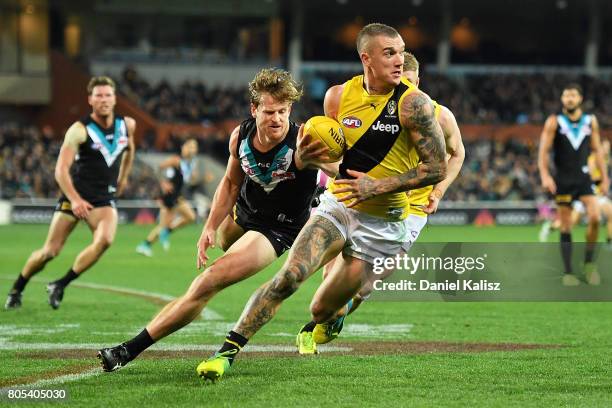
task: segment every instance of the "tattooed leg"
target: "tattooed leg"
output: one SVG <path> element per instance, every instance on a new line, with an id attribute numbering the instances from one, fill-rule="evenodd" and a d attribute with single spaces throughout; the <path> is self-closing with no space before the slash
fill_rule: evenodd
<path id="1" fill-rule="evenodd" d="M 339 253 L 342 249 L 345 242 L 344 238 L 332 222 L 321 216 L 314 216 L 309 220 L 300 233 L 290 251 L 287 260 L 281 269 L 272 280 L 260 287 L 251 297 L 233 331 L 242 335 L 247 339 L 251 337 L 273 317 L 283 301 L 296 291 L 302 282 Z"/>

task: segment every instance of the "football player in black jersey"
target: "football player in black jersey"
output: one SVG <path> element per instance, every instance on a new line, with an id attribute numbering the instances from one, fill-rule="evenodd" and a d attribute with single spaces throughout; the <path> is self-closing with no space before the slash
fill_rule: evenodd
<path id="1" fill-rule="evenodd" d="M 249 85 L 252 117 L 246 120 L 231 133 L 229 144 L 229 156 L 226 172 L 215 192 L 210 213 L 198 243 L 197 267 L 205 267 L 208 260 L 207 249 L 218 245 L 226 252 L 198 276 L 184 295 L 166 305 L 140 333 L 130 340 L 115 347 L 100 349 L 98 356 L 105 371 L 113 371 L 127 364 L 155 342 L 183 327 L 199 316 L 207 303 L 220 291 L 263 270 L 290 247 L 310 214 L 312 198 L 317 189 L 317 167 L 334 176 L 338 168 L 338 164 L 319 164 L 329 161 L 326 148 L 319 142 L 303 136 L 303 127 L 289 121 L 292 104 L 302 96 L 302 90 L 287 71 L 276 69 L 264 69 L 258 73 Z"/>
<path id="2" fill-rule="evenodd" d="M 577 84 L 569 84 L 563 90 L 561 98 L 563 112 L 547 117 L 541 137 L 538 159 L 538 165 L 543 189 L 555 196 L 560 222 L 560 232 L 561 250 L 565 271 L 562 281 L 565 286 L 575 286 L 580 284 L 579 278 L 573 274 L 571 262 L 571 231 L 572 227 L 571 214 L 571 202 L 578 199 L 585 205 L 588 222 L 586 236 L 587 244 L 585 254 L 584 279 L 588 284 L 597 285 L 601 282 L 594 260 L 594 251 L 598 235 L 599 215 L 595 186 L 591 179 L 587 162 L 590 154 L 594 152 L 596 164 L 603 176 L 599 187 L 605 196 L 609 187 L 609 181 L 601 147 L 599 125 L 596 116 L 582 111 L 583 96 L 581 87 Z M 555 172 L 554 178 L 549 169 L 549 155 L 552 150 Z"/>
<path id="3" fill-rule="evenodd" d="M 45 265 L 60 253 L 66 240 L 81 219 L 87 223 L 93 234 L 93 242 L 80 252 L 66 275 L 47 286 L 49 304 L 54 309 L 58 309 L 67 285 L 91 267 L 111 245 L 115 236 L 118 218 L 115 206 L 115 196 L 121 194 L 126 187 L 134 156 L 134 133 L 136 124 L 133 118 L 116 115 L 114 109 L 116 102 L 114 81 L 107 77 L 93 77 L 87 87 L 88 101 L 92 108 L 92 114 L 74 123 L 67 131 L 60 151 L 55 170 L 55 178 L 59 185 L 63 194 L 56 207 L 45 243 L 42 247 L 31 254 L 11 290 L 5 305 L 6 310 L 21 307 L 22 291 L 31 277 L 43 269 Z"/>
<path id="4" fill-rule="evenodd" d="M 148 235 L 146 239 L 136 247 L 136 252 L 151 257 L 153 253 L 151 246 L 158 238 L 164 250 L 168 250 L 170 245 L 169 234 L 175 230 L 195 222 L 196 215 L 191 205 L 183 196 L 183 191 L 189 186 L 194 185 L 198 177 L 196 157 L 198 150 L 198 141 L 192 138 L 187 140 L 182 144 L 180 155 L 173 155 L 162 162 L 159 167 L 162 173 L 160 182 L 160 186 L 162 194 L 158 201 L 160 206 L 159 223 Z"/>

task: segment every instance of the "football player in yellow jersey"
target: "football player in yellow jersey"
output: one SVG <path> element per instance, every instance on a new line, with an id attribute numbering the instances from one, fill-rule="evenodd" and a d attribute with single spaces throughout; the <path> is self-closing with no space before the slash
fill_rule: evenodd
<path id="1" fill-rule="evenodd" d="M 435 102 L 435 116 L 443 131 L 446 145 L 447 159 L 447 177 L 437 184 L 424 187 L 407 192 L 410 205 L 409 211 L 415 215 L 425 217 L 436 212 L 441 198 L 458 175 L 462 166 L 465 156 L 465 151 L 457 122 L 452 112 L 447 108 Z M 296 340 L 296 345 L 300 354 L 316 354 L 316 344 L 324 344 L 336 338 L 342 329 L 345 317 L 355 311 L 364 300 L 368 298 L 372 290 L 373 280 L 369 280 L 363 286 L 357 295 L 338 311 L 333 320 L 325 324 L 317 324 L 310 322 L 303 326 Z M 404 52 L 403 77 L 418 87 L 419 83 L 419 63 L 415 56 L 408 52 Z M 390 269 L 381 274 L 370 276 L 375 279 L 384 279 L 395 271 Z M 330 272 L 334 262 L 332 261 L 325 266 L 323 276 L 324 280 Z M 420 231 L 415 228 L 413 232 L 413 243 L 417 239 Z M 416 155 L 416 151 L 412 150 L 410 155 Z"/>
<path id="2" fill-rule="evenodd" d="M 217 379 L 225 373 L 231 360 L 254 334 L 273 317 L 283 301 L 296 291 L 303 281 L 341 252 L 343 257 L 336 261 L 333 270 L 317 291 L 310 308 L 314 322 L 323 323 L 334 317 L 337 311 L 357 293 L 372 272 L 374 260 L 381 257 L 393 257 L 410 243 L 412 223 L 423 221 L 413 219 L 408 212 L 409 204 L 406 191 L 438 183 L 446 177 L 445 145 L 443 133 L 434 115 L 434 106 L 429 97 L 415 86 L 402 78 L 404 42 L 396 30 L 384 24 L 368 24 L 357 36 L 357 48 L 364 70 L 364 75 L 356 77 L 342 85 L 333 86 L 327 91 L 324 102 L 325 115 L 336 119 L 342 124 L 347 143 L 347 149 L 340 167 L 340 176 L 331 187 L 332 193 L 322 194 L 320 205 L 297 237 L 282 268 L 271 281 L 265 284 L 254 293 L 232 331 L 242 336 L 241 345 L 228 338 L 216 355 L 197 367 L 198 375 Z M 417 150 L 419 162 L 411 164 L 407 153 L 412 146 Z"/>

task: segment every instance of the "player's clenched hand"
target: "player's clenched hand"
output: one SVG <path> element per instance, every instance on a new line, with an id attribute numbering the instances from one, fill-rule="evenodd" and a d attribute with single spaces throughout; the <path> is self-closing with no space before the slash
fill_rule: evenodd
<path id="1" fill-rule="evenodd" d="M 88 216 L 91 209 L 93 209 L 93 205 L 87 201 L 79 197 L 71 202 L 71 211 L 76 217 L 80 219 L 84 219 Z"/>
<path id="2" fill-rule="evenodd" d="M 304 135 L 304 125 L 302 124 L 299 129 L 297 138 L 295 158 L 296 158 L 296 166 L 300 169 L 306 168 L 310 165 L 318 163 L 326 163 L 331 161 L 329 154 L 329 150 L 320 140 L 315 140 L 308 134 Z"/>
<path id="3" fill-rule="evenodd" d="M 542 179 L 542 186 L 544 190 L 551 193 L 552 194 L 556 194 L 557 187 L 552 177 L 548 176 L 543 176 Z"/>
<path id="4" fill-rule="evenodd" d="M 123 179 L 125 180 L 120 180 L 118 183 L 116 196 L 121 196 L 124 192 L 126 188 L 128 183 L 127 179 Z"/>
<path id="5" fill-rule="evenodd" d="M 429 203 L 421 209 L 427 214 L 433 214 L 437 211 L 439 203 L 441 198 L 440 194 L 437 190 L 433 190 L 428 197 Z"/>
<path id="6" fill-rule="evenodd" d="M 161 189 L 164 194 L 168 194 L 172 193 L 174 189 L 173 184 L 166 180 L 162 180 L 160 183 L 160 185 Z"/>
<path id="7" fill-rule="evenodd" d="M 197 246 L 197 268 L 199 269 L 204 268 L 208 260 L 208 257 L 206 253 L 207 249 L 212 247 L 213 249 L 215 246 L 215 231 L 208 229 L 204 229 L 199 239 Z"/>
<path id="8" fill-rule="evenodd" d="M 340 185 L 341 187 L 335 190 L 334 193 L 350 193 L 338 199 L 339 202 L 349 202 L 345 205 L 349 208 L 353 207 L 359 203 L 369 199 L 375 196 L 377 185 L 377 180 L 364 173 L 352 170 L 347 170 L 347 174 L 356 178 L 353 179 L 337 179 L 335 182 L 336 185 Z"/>

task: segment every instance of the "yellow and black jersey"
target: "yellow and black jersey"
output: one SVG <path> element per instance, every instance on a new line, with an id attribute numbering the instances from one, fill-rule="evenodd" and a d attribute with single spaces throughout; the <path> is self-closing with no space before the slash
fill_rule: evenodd
<path id="1" fill-rule="evenodd" d="M 399 117 L 399 107 L 407 95 L 418 89 L 405 79 L 386 95 L 369 95 L 365 89 L 362 74 L 346 82 L 341 96 L 337 118 L 343 128 L 347 149 L 341 165 L 339 178 L 350 178 L 347 173 L 348 169 L 366 173 L 374 179 L 396 176 L 416 167 L 419 159 L 412 144 L 405 128 L 401 125 Z M 410 201 L 405 191 L 380 195 L 359 204 L 353 208 L 364 213 L 394 221 L 406 218 L 411 211 Z M 330 191 L 339 198 L 346 194 L 334 193 L 339 187 L 330 182 Z"/>

